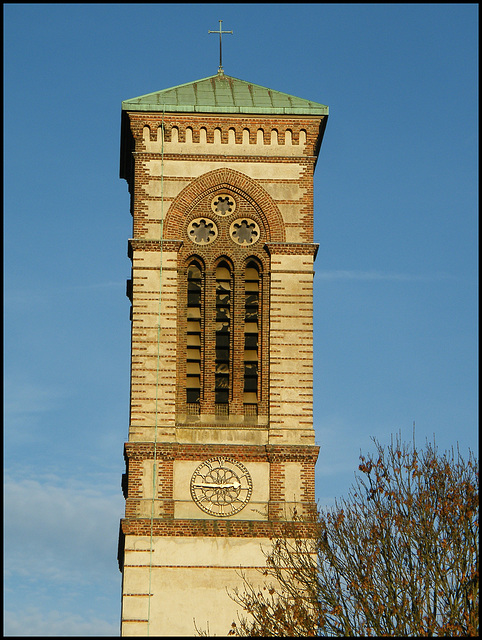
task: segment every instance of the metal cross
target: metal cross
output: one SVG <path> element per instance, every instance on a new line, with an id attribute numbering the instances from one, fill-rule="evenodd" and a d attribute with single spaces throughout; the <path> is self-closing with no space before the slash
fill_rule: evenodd
<path id="1" fill-rule="evenodd" d="M 233 31 L 223 31 L 222 28 L 222 20 L 219 20 L 219 29 L 218 31 L 214 31 L 210 30 L 208 32 L 209 34 L 214 33 L 218 33 L 219 35 L 220 53 L 220 61 L 219 66 L 218 73 L 223 73 L 222 60 L 222 34 L 233 34 Z"/>

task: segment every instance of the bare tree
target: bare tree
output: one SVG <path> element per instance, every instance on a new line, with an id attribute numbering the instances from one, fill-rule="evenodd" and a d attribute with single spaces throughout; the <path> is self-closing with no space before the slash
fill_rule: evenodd
<path id="1" fill-rule="evenodd" d="M 248 613 L 233 624 L 229 635 L 250 636 L 473 636 L 479 633 L 478 612 L 479 599 L 478 582 L 479 530 L 478 517 L 478 462 L 471 453 L 467 462 L 453 450 L 438 456 L 436 446 L 428 443 L 422 452 L 397 440 L 385 449 L 375 440 L 376 454 L 360 458 L 359 472 L 347 498 L 336 502 L 334 508 L 319 512 L 316 522 L 312 523 L 312 537 L 285 537 L 275 540 L 267 559 L 265 587 L 260 589 L 244 580 L 244 589 L 236 591 L 230 596 Z"/>

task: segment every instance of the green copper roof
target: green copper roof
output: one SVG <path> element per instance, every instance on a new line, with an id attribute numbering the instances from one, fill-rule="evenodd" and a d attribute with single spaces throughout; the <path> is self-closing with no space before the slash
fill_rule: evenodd
<path id="1" fill-rule="evenodd" d="M 217 75 L 145 95 L 122 102 L 122 110 L 129 111 L 158 111 L 179 112 L 221 113 L 282 114 L 311 115 L 328 115 L 328 107 L 318 103 L 299 98 L 219 73 Z"/>

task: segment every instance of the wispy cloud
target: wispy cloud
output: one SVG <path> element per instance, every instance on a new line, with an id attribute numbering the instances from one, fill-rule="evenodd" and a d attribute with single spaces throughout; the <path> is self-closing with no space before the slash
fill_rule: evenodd
<path id="1" fill-rule="evenodd" d="M 384 272 L 373 270 L 366 271 L 358 270 L 334 270 L 332 271 L 316 271 L 316 279 L 327 280 L 347 280 L 370 281 L 393 281 L 408 282 L 413 281 L 426 282 L 453 279 L 455 278 L 448 274 L 441 273 L 431 274 L 411 274 L 388 272 Z"/>
<path id="2" fill-rule="evenodd" d="M 7 575 L 24 575 L 32 579 L 39 578 L 69 583 L 74 575 L 76 580 L 96 579 L 116 569 L 113 551 L 116 546 L 119 519 L 122 514 L 122 496 L 103 492 L 95 485 L 76 486 L 65 482 L 63 486 L 51 480 L 24 478 L 20 480 L 8 477 L 5 481 L 5 543 L 7 551 L 6 563 Z M 24 554 L 25 548 L 31 548 L 34 543 L 36 554 Z M 28 521 L 24 514 L 29 514 Z"/>
<path id="3" fill-rule="evenodd" d="M 82 482 L 50 476 L 35 476 L 32 471 L 21 478 L 7 476 L 5 483 L 5 600 L 4 635 L 41 636 L 97 636 L 118 635 L 119 610 L 111 605 L 120 587 L 120 576 L 116 560 L 117 537 L 123 502 L 120 490 L 115 494 L 95 477 L 84 478 Z M 79 612 L 76 602 L 92 593 L 99 594 L 92 601 L 90 610 Z M 29 606 L 25 606 L 25 593 L 29 594 Z"/>
<path id="4" fill-rule="evenodd" d="M 31 415 L 50 411 L 58 407 L 60 401 L 64 400 L 66 393 L 62 389 L 45 384 L 18 380 L 18 376 L 12 376 L 5 381 L 5 411 L 6 415 L 13 416 L 18 415 L 23 418 Z"/>
<path id="5" fill-rule="evenodd" d="M 5 394 L 4 419 L 5 423 L 5 443 L 17 445 L 27 442 L 38 441 L 46 436 L 41 429 L 41 422 L 47 415 L 59 410 L 64 406 L 69 394 L 66 388 L 58 385 L 24 379 L 20 375 L 6 373 L 4 386 Z"/>
<path id="6" fill-rule="evenodd" d="M 62 637 L 77 636 L 87 637 L 110 636 L 119 636 L 119 623 L 106 621 L 94 616 L 90 616 L 88 611 L 83 615 L 69 611 L 50 610 L 46 611 L 37 607 L 26 606 L 20 611 L 5 610 L 4 623 L 4 632 L 6 636 L 20 636 L 47 637 L 58 636 Z"/>

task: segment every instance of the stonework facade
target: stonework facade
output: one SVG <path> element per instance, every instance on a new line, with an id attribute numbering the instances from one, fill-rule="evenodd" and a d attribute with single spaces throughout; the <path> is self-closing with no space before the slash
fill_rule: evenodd
<path id="1" fill-rule="evenodd" d="M 240 584 L 240 570 L 261 582 L 257 569 L 265 564 L 262 549 L 291 522 L 294 513 L 307 516 L 315 509 L 314 470 L 318 452 L 313 431 L 313 265 L 318 245 L 313 243 L 313 174 L 327 116 L 323 109 L 305 114 L 272 107 L 265 114 L 238 103 L 217 112 L 193 106 L 190 112 L 183 102 L 160 107 L 124 102 L 120 175 L 128 181 L 134 234 L 128 245 L 133 271 L 126 290 L 131 301 L 132 337 L 130 425 L 124 452 L 126 464 L 123 486 L 126 505 L 119 541 L 119 560 L 123 578 L 121 635 L 194 635 L 196 627 L 226 636 L 237 610 L 225 590 Z M 209 86 L 226 86 L 226 78 L 213 77 Z"/>

